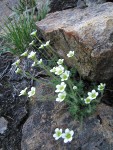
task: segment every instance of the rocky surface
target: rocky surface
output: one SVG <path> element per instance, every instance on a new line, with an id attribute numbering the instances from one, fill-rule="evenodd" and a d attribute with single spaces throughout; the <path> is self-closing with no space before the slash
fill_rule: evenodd
<path id="1" fill-rule="evenodd" d="M 60 11 L 71 8 L 75 8 L 73 7 L 84 9 L 84 8 L 99 4 L 101 3 L 101 4 L 106 2 L 106 0 L 92 0 L 94 1 L 90 0 L 56 0 L 58 1 L 54 0 L 50 0 L 50 6 L 49 4 L 50 10 L 50 12 Z"/>
<path id="2" fill-rule="evenodd" d="M 48 4 L 49 8 L 49 14 L 51 12 L 60 11 L 66 9 L 72 8 L 77 6 L 77 0 L 56 0 L 58 1 L 54 0 L 40 0 L 42 1 L 37 1 L 37 9 L 38 9 L 42 8 L 40 7 L 45 5 Z"/>
<path id="3" fill-rule="evenodd" d="M 3 150 L 20 150 L 21 134 L 21 129 L 22 125 L 26 119 L 28 113 L 27 108 L 27 98 L 23 97 L 18 97 L 20 91 L 24 88 L 29 85 L 29 81 L 24 79 L 24 78 L 22 79 L 18 77 L 17 80 L 14 78 L 13 77 L 10 70 L 12 62 L 14 58 L 13 57 L 10 53 L 5 53 L 0 56 L 0 117 L 3 118 L 8 121 L 7 128 L 4 129 L 8 129 L 6 130 L 1 134 L 0 135 L 0 148 L 3 148 Z M 6 124 L 4 124 L 5 126 L 6 127 Z M 0 130 L 1 131 L 2 127 Z M 0 126 L 1 128 L 1 124 Z"/>
<path id="4" fill-rule="evenodd" d="M 12 12 L 12 10 L 11 9 L 17 5 L 18 1 L 19 0 L 0 0 L 0 16 L 1 14 L 0 21 L 0 25 L 4 25 L 3 24 L 5 20 Z"/>
<path id="5" fill-rule="evenodd" d="M 113 76 L 113 43 L 113 17 L 112 19 L 113 13 L 113 3 L 108 2 L 110 3 L 100 4 L 94 7 L 90 7 L 83 9 L 70 9 L 53 13 L 49 14 L 45 19 L 39 22 L 37 22 L 37 27 L 41 32 L 45 38 L 47 40 L 51 40 L 51 43 L 60 56 L 64 58 L 68 65 L 72 66 L 76 66 L 76 67 L 78 71 L 82 76 L 83 77 L 92 80 L 99 81 L 108 80 L 112 78 Z M 73 59 L 67 59 L 66 55 L 70 50 L 74 50 L 75 51 L 75 55 Z"/>
<path id="6" fill-rule="evenodd" d="M 0 132 L 2 135 L 5 131 L 6 129 L 7 131 L 7 127 L 8 121 L 3 117 L 1 117 L 0 120 Z"/>
<path id="7" fill-rule="evenodd" d="M 74 120 L 70 115 L 67 110 L 68 110 L 67 106 L 63 103 L 58 104 L 60 103 L 55 102 L 54 94 L 52 89 L 48 88 L 48 86 L 47 82 L 43 83 L 39 82 L 37 88 L 37 94 L 30 103 L 29 116 L 27 120 L 23 126 L 22 133 L 21 149 L 24 150 L 77 150 L 112 150 L 113 148 L 113 111 L 112 107 L 101 104 L 98 106 L 97 111 L 94 115 L 86 119 L 84 119 L 82 127 L 81 126 L 79 122 Z M 64 144 L 62 139 L 58 141 L 54 141 L 53 134 L 56 127 L 64 129 L 65 130 L 66 128 L 73 129 L 75 133 L 74 136 L 73 141 L 70 143 Z"/>
<path id="8" fill-rule="evenodd" d="M 56 0 L 58 1 L 54 0 L 50 0 L 50 6 L 49 4 L 50 8 L 50 12 L 60 11 L 66 9 L 73 8 L 77 6 L 77 0 Z"/>

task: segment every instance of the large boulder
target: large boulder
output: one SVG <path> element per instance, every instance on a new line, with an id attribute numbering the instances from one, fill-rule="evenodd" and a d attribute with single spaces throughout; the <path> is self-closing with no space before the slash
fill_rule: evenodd
<path id="1" fill-rule="evenodd" d="M 88 7 L 84 9 L 70 9 L 57 12 L 49 14 L 45 19 L 41 21 L 36 23 L 37 25 L 37 29 L 41 31 L 42 34 L 46 40 L 50 40 L 52 45 L 59 55 L 65 59 L 66 63 L 70 66 L 76 66 L 77 69 L 81 76 L 88 79 L 96 81 L 103 81 L 111 79 L 113 76 L 113 3 L 109 2 L 107 3 L 97 5 L 94 7 Z M 73 59 L 67 59 L 67 58 L 66 54 L 71 50 L 75 50 L 75 55 Z"/>

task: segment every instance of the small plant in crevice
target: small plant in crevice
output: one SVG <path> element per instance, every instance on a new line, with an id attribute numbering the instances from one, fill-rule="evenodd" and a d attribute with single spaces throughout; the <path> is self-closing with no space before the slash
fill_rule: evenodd
<path id="1" fill-rule="evenodd" d="M 3 32 L 1 36 L 3 39 L 5 41 L 3 46 L 1 46 L 0 45 L 0 49 L 2 47 L 2 52 L 7 51 L 9 51 L 15 55 L 19 56 L 22 53 L 27 49 L 29 44 L 32 39 L 33 38 L 29 36 L 33 29 L 36 29 L 36 21 L 38 21 L 44 19 L 49 10 L 48 3 L 47 3 L 42 6 L 41 6 L 40 10 L 36 11 L 35 10 L 36 4 L 35 0 L 31 1 L 33 0 L 26 1 L 20 0 L 19 4 L 17 6 L 13 11 L 14 11 L 14 15 L 13 13 L 12 17 L 7 18 L 7 19 L 4 24 L 4 27 L 0 27 L 3 29 Z M 26 6 L 27 3 L 31 8 L 27 7 Z M 25 6 L 26 8 L 25 10 Z"/>
<path id="2" fill-rule="evenodd" d="M 85 86 L 83 82 L 80 78 L 76 80 L 73 73 L 77 72 L 72 70 L 69 70 L 69 69 L 67 65 L 65 65 L 65 60 L 61 58 L 59 58 L 54 50 L 50 45 L 50 41 L 45 42 L 47 43 L 42 43 L 40 39 L 37 36 L 37 32 L 35 31 L 31 33 L 31 36 L 37 39 L 40 43 L 40 47 L 38 48 L 38 52 L 41 51 L 43 55 L 40 59 L 36 57 L 36 52 L 34 51 L 29 52 L 29 51 L 24 52 L 20 57 L 27 57 L 27 58 L 32 60 L 33 63 L 32 63 L 31 67 L 40 67 L 44 70 L 45 70 L 48 75 L 52 78 L 51 82 L 55 88 L 56 98 L 56 102 L 61 103 L 65 103 L 69 106 L 69 110 L 72 115 L 77 119 L 81 121 L 86 117 L 91 115 L 96 109 L 97 104 L 100 103 L 101 98 L 102 98 L 105 87 L 105 83 L 101 83 L 96 87 L 90 87 L 88 92 L 85 88 Z M 64 143 L 66 143 L 71 142 L 74 132 L 75 131 L 67 129 L 66 128 L 65 133 L 62 134 L 62 129 L 57 128 L 53 137 L 57 140 L 62 137 L 64 139 Z M 21 73 L 23 73 L 37 81 L 39 79 L 34 78 L 30 73 L 23 71 L 20 64 L 20 60 L 18 60 L 12 64 L 17 66 L 16 74 L 17 73 L 23 74 Z M 28 95 L 26 96 L 30 97 L 34 96 L 36 91 L 34 87 L 33 88 L 32 86 L 31 91 L 27 92 L 27 88 L 24 89 L 20 92 L 19 96 L 24 95 Z M 67 59 L 70 61 L 75 55 L 74 51 L 69 51 L 67 55 Z M 52 64 L 44 63 L 44 59 L 47 60 L 51 58 L 52 56 Z M 46 54 L 43 53 L 44 48 L 46 48 Z M 34 46 L 35 46 L 34 42 L 30 42 L 33 43 L 29 45 Z M 76 71 L 76 68 L 72 68 L 75 69 Z"/>
<path id="3" fill-rule="evenodd" d="M 26 48 L 27 48 L 29 43 L 32 39 L 29 35 L 34 28 L 36 28 L 35 21 L 34 23 L 33 17 L 34 16 L 30 15 L 27 13 L 28 14 L 21 15 L 19 18 L 19 20 L 16 20 L 16 19 L 12 21 L 9 18 L 7 23 L 5 23 L 5 28 L 3 28 L 4 32 L 4 37 L 6 41 L 7 46 L 9 47 L 11 52 L 16 55 L 18 55 L 24 52 Z"/>

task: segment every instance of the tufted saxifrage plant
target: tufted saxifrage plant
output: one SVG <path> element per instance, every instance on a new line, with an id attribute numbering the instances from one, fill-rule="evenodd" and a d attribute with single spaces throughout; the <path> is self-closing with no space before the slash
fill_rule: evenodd
<path id="1" fill-rule="evenodd" d="M 86 90 L 84 82 L 80 78 L 76 79 L 75 76 L 76 69 L 74 67 L 74 71 L 71 69 L 69 70 L 68 66 L 65 65 L 65 60 L 61 58 L 59 58 L 54 50 L 50 45 L 50 41 L 45 42 L 47 43 L 42 43 L 38 37 L 37 36 L 37 32 L 35 31 L 31 33 L 31 36 L 37 39 L 40 43 L 41 44 L 38 49 L 39 50 L 43 53 L 43 50 L 45 47 L 46 51 L 46 56 L 45 54 L 43 58 L 37 58 L 36 51 L 30 51 L 32 52 L 27 51 L 23 53 L 20 57 L 27 57 L 27 59 L 31 59 L 33 63 L 32 63 L 31 67 L 40 67 L 45 70 L 48 75 L 52 78 L 51 82 L 55 88 L 56 97 L 55 101 L 58 103 L 66 103 L 69 107 L 69 112 L 77 119 L 82 121 L 84 117 L 86 117 L 92 114 L 96 109 L 97 104 L 100 103 L 101 98 L 102 98 L 105 87 L 105 83 L 101 83 L 96 87 L 92 89 L 90 86 L 89 90 L 90 89 L 89 91 Z M 72 139 L 74 134 L 73 130 L 66 129 L 64 134 L 63 132 L 62 134 L 62 129 L 57 128 L 53 137 L 57 140 L 61 138 L 65 139 L 64 140 L 64 143 L 70 142 Z M 31 97 L 35 95 L 35 87 L 31 87 L 31 91 L 27 92 L 28 88 L 26 88 L 21 91 L 20 92 L 19 96 L 26 95 L 28 95 L 28 97 Z M 20 59 L 15 62 L 12 64 L 17 66 L 17 71 L 15 72 L 22 74 L 22 72 L 26 73 L 22 70 L 20 63 Z M 69 51 L 67 55 L 67 59 L 71 59 L 76 55 L 73 51 Z M 52 56 L 52 64 L 44 63 L 45 58 L 47 60 L 51 58 L 50 56 Z M 32 77 L 27 71 L 26 74 L 30 77 Z M 30 42 L 33 44 L 29 44 L 35 46 L 35 42 Z M 37 81 L 37 79 L 33 77 L 34 78 L 33 79 Z"/>

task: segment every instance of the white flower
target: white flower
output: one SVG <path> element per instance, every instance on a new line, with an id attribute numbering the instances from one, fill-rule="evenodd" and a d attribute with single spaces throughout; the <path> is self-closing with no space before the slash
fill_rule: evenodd
<path id="1" fill-rule="evenodd" d="M 101 83 L 100 84 L 99 86 L 98 84 L 98 89 L 99 91 L 103 91 L 105 88 L 106 84 L 104 83 L 105 84 Z"/>
<path id="2" fill-rule="evenodd" d="M 34 66 L 42 64 L 42 59 L 38 60 L 40 61 L 34 61 L 32 65 L 33 68 Z"/>
<path id="3" fill-rule="evenodd" d="M 85 104 L 90 104 L 91 100 L 88 96 L 85 100 L 84 98 Z"/>
<path id="4" fill-rule="evenodd" d="M 70 73 L 71 72 L 66 70 L 63 74 L 60 75 L 61 79 L 61 81 L 63 81 L 68 80 Z"/>
<path id="5" fill-rule="evenodd" d="M 23 57 L 28 56 L 28 50 L 26 51 L 19 56 L 25 56 Z"/>
<path id="6" fill-rule="evenodd" d="M 82 102 L 84 99 L 85 98 L 81 98 Z"/>
<path id="7" fill-rule="evenodd" d="M 65 88 L 66 88 L 66 84 L 63 82 L 62 81 L 60 85 L 56 85 L 57 90 L 56 88 L 55 92 L 59 93 L 57 92 L 64 92 Z"/>
<path id="8" fill-rule="evenodd" d="M 20 59 L 16 60 L 12 65 L 14 65 L 18 66 L 20 63 Z"/>
<path id="9" fill-rule="evenodd" d="M 88 92 L 88 96 L 91 100 L 96 99 L 97 95 L 98 97 L 98 92 L 97 92 L 94 90 L 90 91 L 92 92 Z"/>
<path id="10" fill-rule="evenodd" d="M 42 60 L 41 58 L 38 62 L 38 64 L 42 64 Z"/>
<path id="11" fill-rule="evenodd" d="M 56 98 L 57 103 L 58 102 L 62 102 L 66 97 L 66 92 L 65 91 L 63 92 L 58 94 L 58 98 Z"/>
<path id="12" fill-rule="evenodd" d="M 55 134 L 54 132 L 53 136 L 55 139 L 56 140 L 57 140 L 62 137 L 62 129 L 56 128 L 55 130 Z"/>
<path id="13" fill-rule="evenodd" d="M 30 44 L 29 42 L 29 46 L 35 45 L 34 44 L 34 39 Z"/>
<path id="14" fill-rule="evenodd" d="M 58 65 L 62 65 L 62 64 L 64 60 L 65 59 L 59 59 L 57 62 Z"/>
<path id="15" fill-rule="evenodd" d="M 57 67 L 56 68 L 55 74 L 57 75 L 61 75 L 64 71 L 64 67 L 61 65 L 60 65 Z"/>
<path id="16" fill-rule="evenodd" d="M 43 49 L 45 45 L 46 44 L 41 44 L 41 47 L 40 45 L 39 49 Z"/>
<path id="17" fill-rule="evenodd" d="M 29 55 L 28 54 L 28 58 L 32 59 L 33 60 L 34 60 L 36 56 L 36 52 L 31 51 Z"/>
<path id="18" fill-rule="evenodd" d="M 50 41 L 51 40 L 47 41 L 44 45 L 45 47 L 49 46 Z"/>
<path id="19" fill-rule="evenodd" d="M 69 57 L 75 56 L 74 55 L 74 51 L 68 51 L 70 52 L 66 55 Z"/>
<path id="20" fill-rule="evenodd" d="M 35 67 L 37 64 L 37 62 L 32 62 L 34 63 L 30 66 Z"/>
<path id="21" fill-rule="evenodd" d="M 62 138 L 64 139 L 64 143 L 71 142 L 74 134 L 74 131 L 72 130 L 67 129 L 66 128 L 65 133 L 62 134 Z"/>
<path id="22" fill-rule="evenodd" d="M 41 49 L 45 49 L 43 48 L 49 46 L 50 40 L 48 41 L 44 44 L 40 44 L 42 45 L 38 48 Z"/>
<path id="23" fill-rule="evenodd" d="M 23 71 L 19 68 L 16 68 L 18 69 L 14 72 L 17 74 L 21 73 Z"/>
<path id="24" fill-rule="evenodd" d="M 35 31 L 34 31 L 29 35 L 33 36 L 36 36 L 37 30 Z"/>
<path id="25" fill-rule="evenodd" d="M 56 67 L 54 67 L 49 71 L 55 73 L 56 71 Z"/>
<path id="26" fill-rule="evenodd" d="M 31 97 L 35 95 L 36 89 L 35 87 L 31 87 L 31 91 L 28 92 L 28 97 Z"/>
<path id="27" fill-rule="evenodd" d="M 20 92 L 19 96 L 24 95 L 26 95 L 27 86 L 25 89 Z"/>
<path id="28" fill-rule="evenodd" d="M 77 90 L 77 86 L 73 86 L 73 90 Z"/>

